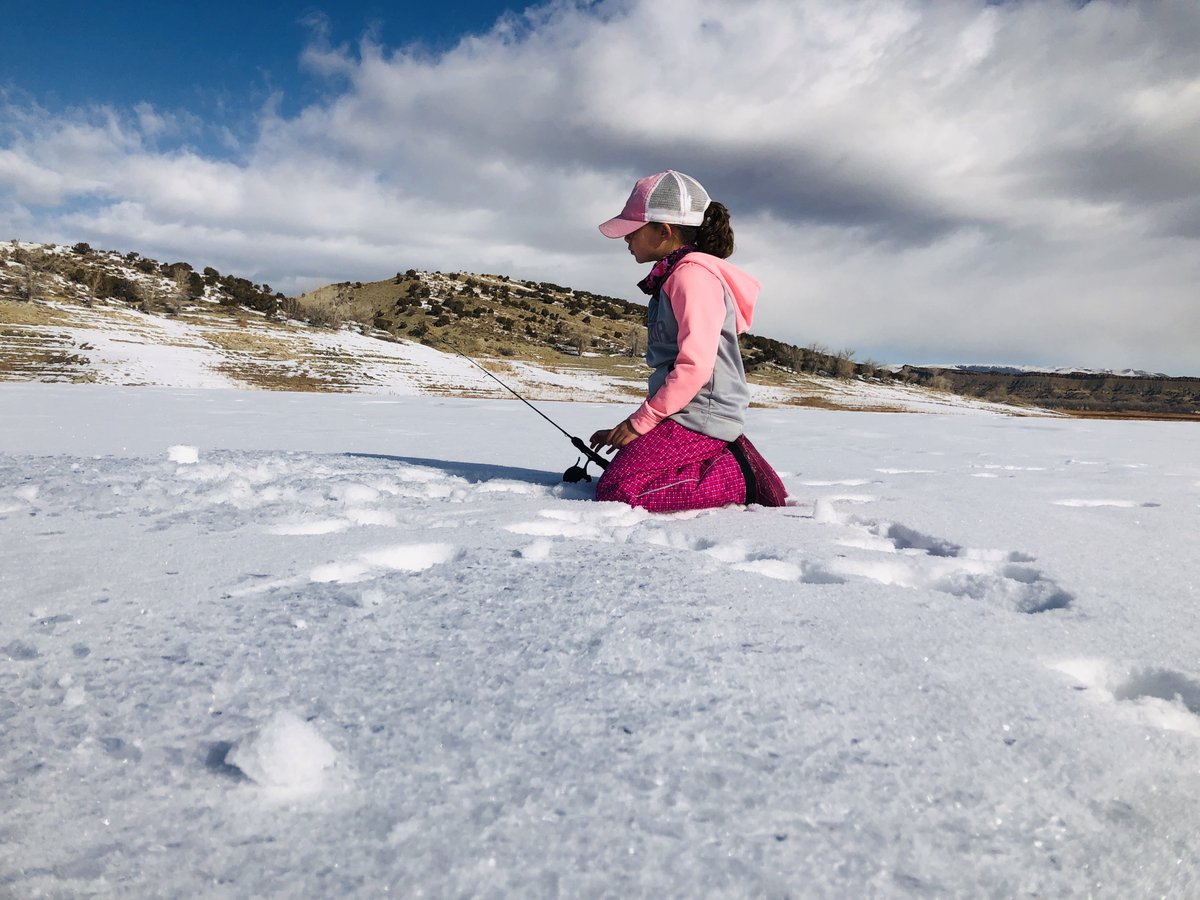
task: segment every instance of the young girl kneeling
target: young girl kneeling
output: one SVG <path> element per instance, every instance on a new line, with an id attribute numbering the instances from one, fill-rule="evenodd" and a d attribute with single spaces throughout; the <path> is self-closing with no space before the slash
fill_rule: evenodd
<path id="1" fill-rule="evenodd" d="M 750 396 L 736 335 L 749 329 L 760 285 L 756 279 L 726 261 L 734 247 L 728 211 L 721 203 L 712 202 L 703 187 L 692 177 L 671 170 L 639 180 L 621 213 L 599 226 L 605 237 L 624 238 L 637 263 L 655 263 L 639 287 L 650 296 L 646 360 L 653 370 L 645 403 L 617 427 L 592 434 L 591 447 L 619 450 L 599 481 L 595 497 L 662 512 L 750 503 L 782 507 L 788 495 L 779 478 L 742 432 Z"/>

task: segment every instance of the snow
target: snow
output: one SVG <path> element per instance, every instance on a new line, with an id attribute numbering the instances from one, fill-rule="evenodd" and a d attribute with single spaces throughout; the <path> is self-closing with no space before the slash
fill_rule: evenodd
<path id="1" fill-rule="evenodd" d="M 184 445 L 175 445 L 167 449 L 167 455 L 168 459 L 181 465 L 194 464 L 198 462 L 199 458 L 198 448 Z"/>
<path id="2" fill-rule="evenodd" d="M 5 383 L 0 399 L 0 894 L 19 896 L 637 895 L 642 896 L 1196 896 L 1200 891 L 1195 835 L 1200 832 L 1200 555 L 1194 550 L 1200 483 L 1191 424 L 752 408 L 747 432 L 781 471 L 794 503 L 666 516 L 591 501 L 591 486 L 558 481 L 577 455 L 562 436 L 516 401 Z M 549 402 L 541 407 L 575 435 L 609 425 L 627 407 Z"/>
<path id="3" fill-rule="evenodd" d="M 224 764 L 236 768 L 256 784 L 264 787 L 284 789 L 289 793 L 308 793 L 320 790 L 324 783 L 325 771 L 337 761 L 337 753 L 312 724 L 285 710 L 275 713 L 259 732 L 231 747 L 224 759 Z"/>

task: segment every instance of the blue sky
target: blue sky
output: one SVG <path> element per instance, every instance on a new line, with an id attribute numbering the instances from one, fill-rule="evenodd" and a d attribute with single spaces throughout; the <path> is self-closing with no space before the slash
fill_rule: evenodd
<path id="1" fill-rule="evenodd" d="M 200 6 L 175 0 L 132 0 L 102 4 L 73 1 L 56 5 L 52 16 L 42 4 L 4 2 L 1 15 L 6 31 L 20 39 L 6 42 L 0 61 L 0 87 L 55 112 L 92 103 L 131 107 L 146 102 L 163 111 L 187 111 L 210 125 L 223 125 L 238 131 L 253 124 L 257 111 L 276 96 L 282 113 L 293 114 L 323 96 L 330 86 L 301 65 L 301 51 L 315 40 L 354 47 L 365 34 L 390 47 L 415 46 L 433 54 L 453 46 L 466 34 L 487 33 L 500 17 L 524 5 L 484 0 L 450 3 L 295 3 L 260 0 L 237 3 L 213 0 Z"/>
<path id="2" fill-rule="evenodd" d="M 636 178 L 671 167 L 697 177 L 732 212 L 739 247 L 733 260 L 764 281 L 755 331 L 803 345 L 818 343 L 884 362 L 962 362 L 1122 368 L 1200 375 L 1200 75 L 1200 5 L 1193 0 L 1025 0 L 1019 3 L 953 0 L 553 0 L 547 3 L 387 4 L 178 3 L 6 4 L 0 14 L 10 39 L 0 60 L 0 237 L 98 246 L 214 266 L 295 293 L 332 281 L 378 279 L 409 267 L 501 273 L 636 299 L 638 272 L 621 246 L 599 236 L 595 225 L 618 211 Z"/>

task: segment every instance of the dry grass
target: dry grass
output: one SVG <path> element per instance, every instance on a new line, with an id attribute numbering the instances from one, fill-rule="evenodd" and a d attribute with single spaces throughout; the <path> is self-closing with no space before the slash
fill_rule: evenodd
<path id="1" fill-rule="evenodd" d="M 502 393 L 502 389 L 497 386 L 495 390 L 462 388 L 456 385 L 445 384 L 437 382 L 430 382 L 422 385 L 422 390 L 427 391 L 432 394 L 463 399 L 514 399 L 510 394 Z"/>
<path id="2" fill-rule="evenodd" d="M 1200 412 L 1192 413 L 1162 413 L 1127 411 L 1096 411 L 1056 409 L 1053 411 L 1067 417 L 1089 419 L 1163 421 L 1179 421 L 1200 422 Z"/>
<path id="3" fill-rule="evenodd" d="M 907 410 L 897 406 L 888 406 L 876 404 L 855 404 L 843 403 L 821 396 L 795 396 L 784 401 L 786 406 L 837 411 L 866 412 L 882 412 L 893 413 L 906 412 Z"/>
<path id="4" fill-rule="evenodd" d="M 30 302 L 15 301 L 7 299 L 0 299 L 0 324 L 36 326 L 40 325 L 61 326 L 76 326 L 80 324 L 66 311 L 36 301 Z"/>
<path id="5" fill-rule="evenodd" d="M 66 352 L 42 350 L 21 356 L 11 356 L 7 354 L 0 358 L 0 381 L 14 381 L 18 382 L 67 380 L 73 382 L 85 382 L 94 380 L 94 375 L 85 369 L 88 362 L 87 358 Z"/>
<path id="6" fill-rule="evenodd" d="M 752 372 L 747 372 L 747 380 L 753 383 L 765 386 L 780 387 L 795 387 L 798 381 L 797 377 L 792 373 L 770 366 L 763 366 Z"/>
<path id="7" fill-rule="evenodd" d="M 208 342 L 221 349 L 228 352 L 249 354 L 259 358 L 276 361 L 293 361 L 301 357 L 296 342 L 278 338 L 256 331 L 213 330 L 209 329 L 201 332 L 201 336 Z"/>
<path id="8" fill-rule="evenodd" d="M 64 380 L 76 382 L 93 380 L 94 375 L 88 371 L 89 359 L 76 351 L 81 349 L 69 337 L 16 328 L 0 328 L 0 381 L 60 381 Z"/>
<path id="9" fill-rule="evenodd" d="M 217 367 L 218 371 L 247 385 L 267 390 L 344 393 L 355 389 L 353 374 L 360 368 L 358 359 L 353 355 L 308 346 L 301 335 L 293 335 L 289 329 L 270 330 L 256 328 L 245 331 L 208 329 L 202 332 L 204 339 L 228 355 L 228 360 Z"/>
<path id="10" fill-rule="evenodd" d="M 278 391 L 349 393 L 353 388 L 347 385 L 332 384 L 307 372 L 293 371 L 281 368 L 229 362 L 216 367 L 220 373 L 255 388 Z"/>
<path id="11" fill-rule="evenodd" d="M 304 317 L 312 321 L 332 327 L 337 327 L 347 322 L 354 321 L 370 324 L 378 310 L 393 306 L 401 291 L 401 287 L 390 282 L 374 282 L 357 288 L 334 284 L 322 287 L 297 298 Z"/>

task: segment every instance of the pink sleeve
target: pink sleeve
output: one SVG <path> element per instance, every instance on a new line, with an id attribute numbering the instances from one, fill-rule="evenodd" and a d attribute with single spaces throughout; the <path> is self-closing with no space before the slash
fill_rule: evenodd
<path id="1" fill-rule="evenodd" d="M 680 264 L 664 288 L 678 324 L 679 352 L 672 370 L 661 387 L 629 419 L 630 425 L 640 434 L 644 434 L 668 416 L 684 408 L 713 375 L 722 328 L 726 315 L 723 285 L 718 277 L 701 266 Z"/>

